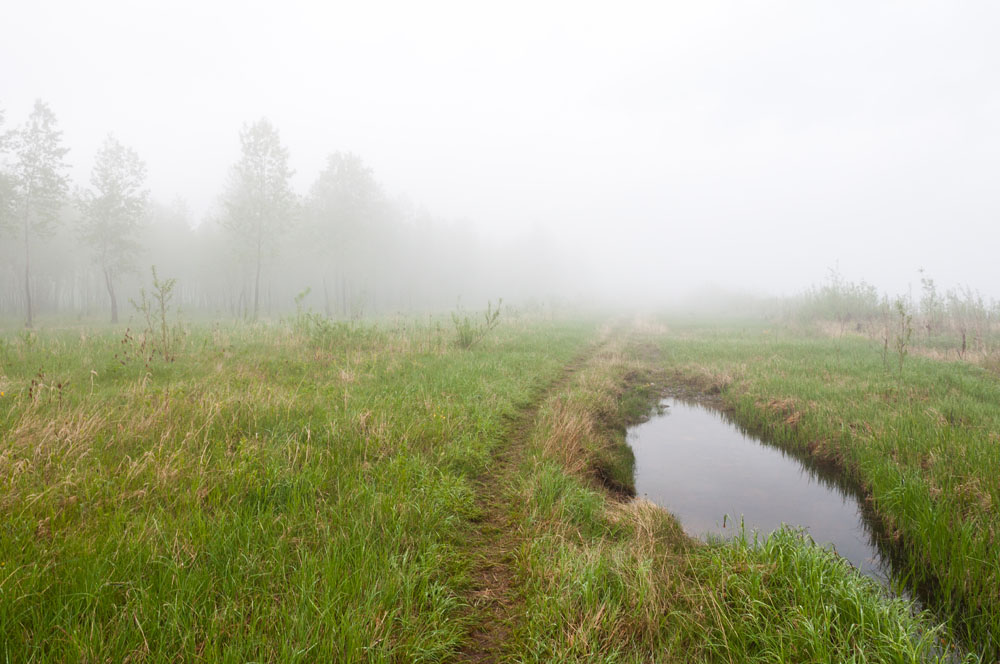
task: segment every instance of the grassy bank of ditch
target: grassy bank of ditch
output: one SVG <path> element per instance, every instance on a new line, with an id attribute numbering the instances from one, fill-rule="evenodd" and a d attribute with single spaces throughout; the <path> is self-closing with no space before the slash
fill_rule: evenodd
<path id="1" fill-rule="evenodd" d="M 676 331 L 659 342 L 674 378 L 702 388 L 706 385 L 725 386 L 722 399 L 737 421 L 777 443 L 838 470 L 863 491 L 878 518 L 895 557 L 918 590 L 960 636 L 992 662 L 1000 659 L 1000 432 L 1000 375 L 967 362 L 932 360 L 918 355 L 904 358 L 902 372 L 895 356 L 884 362 L 881 345 L 856 336 L 840 338 L 793 336 L 779 329 L 750 326 L 741 330 L 700 327 Z"/>
<path id="2" fill-rule="evenodd" d="M 778 533 L 759 548 L 744 542 L 706 547 L 688 539 L 667 512 L 630 497 L 632 461 L 623 427 L 646 412 L 666 383 L 680 378 L 699 389 L 723 388 L 723 397 L 741 418 L 772 430 L 787 445 L 801 444 L 863 478 L 901 542 L 917 542 L 909 517 L 912 467 L 937 502 L 964 500 L 951 530 L 993 525 L 983 497 L 988 476 L 958 473 L 990 462 L 972 439 L 932 437 L 923 456 L 904 446 L 851 445 L 852 437 L 886 431 L 875 404 L 900 412 L 911 389 L 926 410 L 982 434 L 994 382 L 971 369 L 909 360 L 901 383 L 886 374 L 883 399 L 859 406 L 812 390 L 867 394 L 857 383 L 881 356 L 858 343 L 778 340 L 758 332 L 716 335 L 584 322 L 508 320 L 469 350 L 456 346 L 451 329 L 410 320 L 340 326 L 307 319 L 295 323 L 195 329 L 178 343 L 174 362 L 157 358 L 130 335 L 76 330 L 0 335 L 0 654 L 4 661 L 866 661 L 905 662 L 933 656 L 937 633 L 837 559 L 790 533 Z M 980 388 L 981 410 L 932 400 L 946 375 L 960 394 Z M 883 492 L 878 468 L 894 469 L 908 481 Z M 962 603 L 971 602 L 965 574 Z"/>
<path id="3" fill-rule="evenodd" d="M 512 637 L 505 652 L 511 661 L 547 661 L 889 662 L 934 661 L 943 655 L 939 634 L 927 615 L 914 616 L 907 602 L 887 598 L 874 582 L 861 577 L 828 550 L 810 545 L 792 531 L 777 532 L 760 547 L 744 538 L 722 545 L 702 545 L 687 538 L 670 514 L 643 500 L 623 500 L 619 492 L 607 490 L 600 467 L 609 455 L 629 456 L 624 446 L 625 424 L 644 413 L 658 388 L 681 379 L 694 390 L 734 392 L 723 369 L 679 359 L 674 335 L 649 330 L 610 342 L 560 390 L 550 395 L 540 408 L 511 503 L 520 510 L 521 546 L 516 561 L 522 611 L 513 618 Z"/>

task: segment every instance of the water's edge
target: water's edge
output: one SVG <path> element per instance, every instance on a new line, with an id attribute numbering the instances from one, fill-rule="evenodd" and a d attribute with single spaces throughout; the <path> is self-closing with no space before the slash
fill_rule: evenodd
<path id="1" fill-rule="evenodd" d="M 635 454 L 636 492 L 673 513 L 690 536 L 704 539 L 704 521 L 704 510 L 717 511 L 711 517 L 724 527 L 715 529 L 714 536 L 730 537 L 740 530 L 741 513 L 718 509 L 719 496 L 702 506 L 703 514 L 695 519 L 685 513 L 693 486 L 703 487 L 693 492 L 703 497 L 718 491 L 731 493 L 738 491 L 742 480 L 755 481 L 752 475 L 760 469 L 746 462 L 748 452 L 772 459 L 766 488 L 775 495 L 776 512 L 795 505 L 781 490 L 781 482 L 805 482 L 812 485 L 814 497 L 825 491 L 828 503 L 839 500 L 844 508 L 839 516 L 843 536 L 844 511 L 854 523 L 853 531 L 860 541 L 861 548 L 825 536 L 814 524 L 792 522 L 772 515 L 763 527 L 753 517 L 745 520 L 746 533 L 756 529 L 764 536 L 781 524 L 805 527 L 818 544 L 830 544 L 861 573 L 879 582 L 887 593 L 912 601 L 916 610 L 934 609 L 933 588 L 910 586 L 905 550 L 889 537 L 883 522 L 859 486 L 848 479 L 843 470 L 823 463 L 811 456 L 770 442 L 767 437 L 744 427 L 728 412 L 717 397 L 693 398 L 690 393 L 668 394 L 648 419 L 629 428 L 627 439 Z M 701 469 L 681 465 L 680 470 L 664 468 L 664 462 L 691 461 L 681 457 L 699 452 L 705 462 L 704 445 L 691 440 L 676 442 L 680 436 L 692 437 L 689 422 L 672 431 L 674 450 L 650 449 L 657 444 L 661 448 L 671 443 L 649 441 L 648 436 L 661 436 L 692 410 L 705 421 L 711 420 L 716 434 L 728 436 L 739 471 L 735 477 L 712 463 L 711 454 Z M 727 448 L 716 440 L 711 449 L 717 453 Z M 672 482 L 677 482 L 668 492 L 656 488 Z M 706 467 L 718 471 L 717 475 L 705 477 Z M 664 427 L 663 422 L 672 419 L 671 425 Z M 782 468 L 785 474 L 796 477 L 781 477 Z"/>
<path id="2" fill-rule="evenodd" d="M 815 466 L 780 448 L 770 445 L 740 427 L 716 407 L 671 396 L 661 403 L 660 414 L 630 429 L 629 441 L 636 456 L 636 491 L 676 514 L 689 535 L 702 538 L 707 534 L 724 537 L 734 535 L 734 525 L 744 524 L 747 532 L 759 531 L 763 536 L 785 524 L 806 529 L 819 544 L 829 544 L 858 569 L 888 585 L 891 577 L 876 535 L 876 524 L 869 522 L 864 498 L 837 474 Z"/>

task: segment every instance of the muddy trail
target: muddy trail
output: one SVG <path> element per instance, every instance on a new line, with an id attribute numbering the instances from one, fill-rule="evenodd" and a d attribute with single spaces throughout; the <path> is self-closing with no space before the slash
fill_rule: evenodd
<path id="1" fill-rule="evenodd" d="M 495 662 L 503 660 L 513 621 L 517 613 L 518 600 L 515 585 L 515 553 L 523 543 L 519 524 L 523 517 L 514 490 L 517 470 L 524 457 L 540 406 L 548 397 L 566 386 L 575 374 L 607 344 L 606 337 L 589 346 L 564 366 L 560 375 L 536 394 L 530 404 L 511 419 L 502 441 L 494 450 L 490 465 L 475 481 L 479 516 L 474 523 L 476 527 L 467 546 L 467 555 L 473 559 L 472 581 L 467 600 L 470 607 L 470 632 L 456 659 L 463 662 Z"/>

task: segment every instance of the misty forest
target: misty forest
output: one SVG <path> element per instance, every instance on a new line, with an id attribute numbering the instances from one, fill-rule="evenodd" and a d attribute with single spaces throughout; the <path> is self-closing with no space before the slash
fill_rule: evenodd
<path id="1" fill-rule="evenodd" d="M 88 7 L 47 0 L 10 9 L 12 36 L 0 43 L 0 417 L 0 659 L 5 662 L 1000 662 L 1000 289 L 997 282 L 1000 56 L 991 28 L 1000 15 L 989 3 L 624 3 L 621 7 L 515 2 L 502 10 L 465 4 L 191 4 L 157 7 L 105 0 Z"/>
<path id="2" fill-rule="evenodd" d="M 531 284 L 546 280 L 553 269 L 542 257 L 544 237 L 529 237 L 505 247 L 482 247 L 478 238 L 459 223 L 443 221 L 386 192 L 359 155 L 333 151 L 306 193 L 293 192 L 288 154 L 277 128 L 264 118 L 244 126 L 237 136 L 239 149 L 215 214 L 197 224 L 183 199 L 161 202 L 150 198 L 143 158 L 109 134 L 102 143 L 87 183 L 72 183 L 67 174 L 68 152 L 52 108 L 38 100 L 23 125 L 4 133 L 4 219 L 2 315 L 9 317 L 23 316 L 29 329 L 38 314 L 96 318 L 103 315 L 116 324 L 151 279 L 154 266 L 162 278 L 177 280 L 172 303 L 195 316 L 257 320 L 261 315 L 276 316 L 305 307 L 339 319 L 355 319 L 368 314 L 418 311 L 454 306 L 464 297 L 475 302 L 503 287 L 511 295 L 528 294 Z M 502 281 L 489 277 L 515 265 L 517 274 Z"/>

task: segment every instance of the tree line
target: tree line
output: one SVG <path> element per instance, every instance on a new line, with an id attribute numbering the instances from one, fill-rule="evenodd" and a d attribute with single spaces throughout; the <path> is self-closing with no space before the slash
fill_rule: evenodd
<path id="1" fill-rule="evenodd" d="M 444 222 L 387 193 L 361 158 L 353 153 L 333 152 L 307 192 L 300 194 L 293 189 L 289 152 L 275 126 L 265 118 L 245 125 L 239 133 L 240 152 L 233 164 L 216 213 L 195 226 L 183 200 L 166 203 L 152 199 L 147 186 L 147 165 L 135 151 L 109 134 L 96 155 L 87 184 L 74 185 L 69 176 L 68 152 L 54 111 L 39 100 L 20 126 L 8 129 L 0 109 L 0 312 L 2 318 L 21 318 L 32 328 L 39 312 L 86 317 L 109 314 L 111 322 L 119 322 L 124 299 L 132 299 L 147 280 L 151 265 L 177 280 L 177 303 L 191 314 L 224 315 L 250 319 L 289 310 L 295 302 L 334 317 L 354 317 L 385 311 L 452 307 L 461 298 L 476 302 L 501 295 L 538 292 L 538 283 L 557 280 L 558 270 L 550 255 L 515 241 L 504 247 L 487 246 L 463 224 Z"/>

